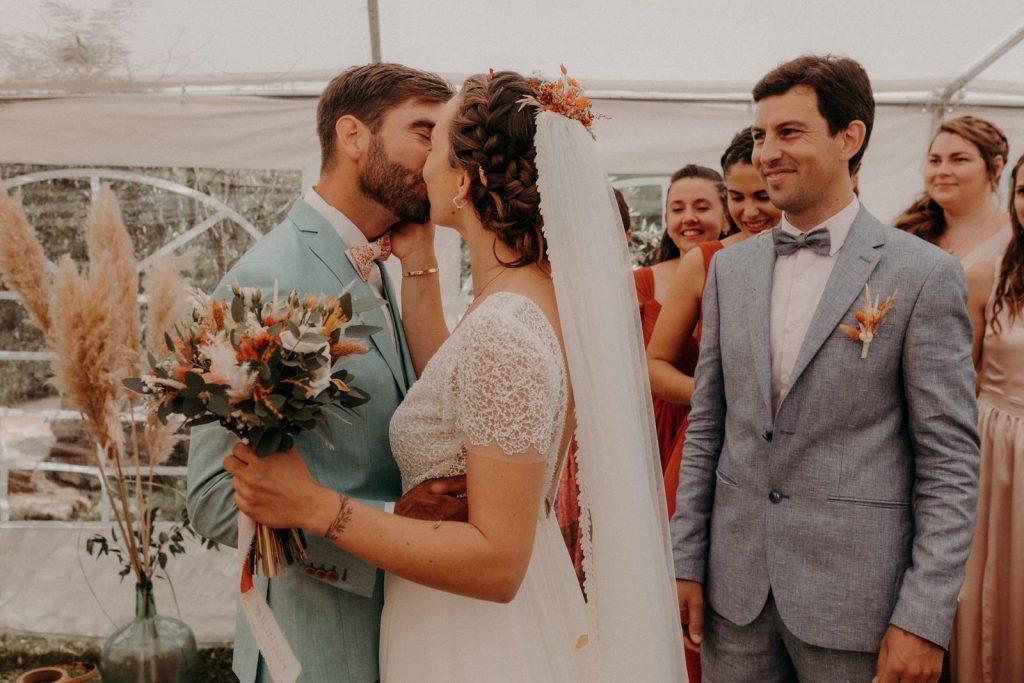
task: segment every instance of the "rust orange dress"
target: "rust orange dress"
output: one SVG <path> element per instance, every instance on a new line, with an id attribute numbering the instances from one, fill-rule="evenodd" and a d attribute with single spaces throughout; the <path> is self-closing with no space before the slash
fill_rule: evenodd
<path id="1" fill-rule="evenodd" d="M 690 410 L 686 407 L 682 423 L 674 436 L 664 470 L 664 476 L 669 519 L 674 514 L 676 494 L 679 482 L 679 472 L 687 423 L 685 418 Z M 715 253 L 724 248 L 721 241 L 700 243 L 698 247 L 702 252 L 704 264 L 704 284 L 706 284 L 707 275 L 711 260 Z M 697 327 L 690 343 L 695 344 L 696 350 L 692 356 L 693 367 L 696 365 L 700 342 L 702 319 L 698 318 Z M 693 376 L 693 368 L 681 367 L 680 369 L 686 374 Z M 687 361 L 691 360 L 688 354 Z"/>
<path id="2" fill-rule="evenodd" d="M 687 424 L 686 417 L 690 407 L 685 407 L 682 422 L 674 437 L 664 469 L 664 477 L 666 492 L 667 511 L 670 520 L 675 511 L 677 490 L 679 483 L 679 473 Z M 690 683 L 701 683 L 700 654 L 686 650 L 684 654 Z M 698 247 L 702 252 L 704 264 L 704 283 L 705 285 L 712 256 L 724 247 L 721 241 L 700 243 Z M 690 355 L 689 346 L 687 352 L 687 363 L 691 361 L 695 367 L 699 351 L 702 321 L 699 317 L 696 330 L 689 343 L 695 346 L 695 351 Z M 693 367 L 681 367 L 682 372 L 693 376 Z M 688 622 L 688 616 L 683 612 L 680 616 L 684 623 Z"/>
<path id="3" fill-rule="evenodd" d="M 663 471 L 668 462 L 672 447 L 683 424 L 689 407 L 664 401 L 652 396 L 657 437 Z M 662 307 L 659 301 L 655 300 L 655 282 L 652 268 L 642 268 L 634 271 L 634 276 L 636 287 L 645 348 L 648 345 Z M 693 373 L 699 349 L 699 338 L 690 338 L 684 351 L 681 371 L 689 375 Z"/>
<path id="4" fill-rule="evenodd" d="M 555 506 L 557 519 L 581 585 L 583 584 L 582 551 L 578 534 L 578 522 L 579 518 L 576 451 L 576 445 L 574 440 L 559 483 Z M 664 470 L 673 444 L 681 430 L 688 408 L 652 397 L 661 462 Z M 655 286 L 653 273 L 650 268 L 642 268 L 634 271 L 634 275 L 645 347 L 649 342 L 662 305 L 655 298 Z M 699 349 L 699 341 L 691 339 L 686 348 L 683 371 L 692 374 Z"/>

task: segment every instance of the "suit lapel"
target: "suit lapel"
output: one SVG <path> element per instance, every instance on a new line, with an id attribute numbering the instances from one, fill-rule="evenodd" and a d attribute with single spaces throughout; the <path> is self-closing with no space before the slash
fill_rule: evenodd
<path id="1" fill-rule="evenodd" d="M 789 387 L 793 387 L 824 343 L 840 323 L 855 301 L 864 294 L 864 287 L 882 255 L 877 248 L 884 245 L 884 230 L 892 229 L 877 223 L 865 209 L 861 208 L 842 247 L 806 334 L 790 376 Z"/>
<path id="2" fill-rule="evenodd" d="M 748 309 L 747 319 L 749 323 L 756 379 L 767 408 L 771 410 L 771 362 L 770 329 L 771 298 L 775 255 L 771 232 L 765 232 L 766 237 L 754 237 L 759 243 L 751 268 L 752 288 L 748 295 L 744 294 Z"/>
<path id="3" fill-rule="evenodd" d="M 393 341 L 386 330 L 377 333 L 374 337 L 382 337 L 379 344 L 386 345 L 394 354 L 384 357 L 401 390 L 401 395 L 406 395 L 406 391 L 409 387 L 411 378 L 417 377 L 413 369 L 413 360 L 409 354 L 409 345 L 406 341 L 406 332 L 401 326 L 401 316 L 395 306 L 394 287 L 385 267 L 380 265 L 381 281 L 384 285 L 384 297 L 387 301 L 387 307 L 379 311 L 385 315 L 390 315 L 394 331 L 394 337 Z"/>
<path id="4" fill-rule="evenodd" d="M 300 231 L 312 234 L 308 244 L 313 253 L 334 275 L 342 286 L 341 291 L 351 292 L 354 298 L 377 298 L 372 290 L 357 274 L 345 254 L 346 245 L 331 224 L 303 200 L 299 198 L 288 215 Z M 361 314 L 362 323 L 382 327 L 381 331 L 369 337 L 371 343 L 388 365 L 403 396 L 407 387 L 405 376 L 395 344 L 387 330 L 384 316 L 389 313 L 379 308 Z M 396 325 L 396 339 L 398 334 L 398 326 Z"/>

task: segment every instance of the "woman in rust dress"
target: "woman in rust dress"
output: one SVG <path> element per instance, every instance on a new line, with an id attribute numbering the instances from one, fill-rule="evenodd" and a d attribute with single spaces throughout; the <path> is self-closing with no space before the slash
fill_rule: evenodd
<path id="1" fill-rule="evenodd" d="M 666 198 L 665 229 L 662 239 L 654 254 L 652 266 L 635 270 L 634 274 L 645 345 L 649 342 L 666 297 L 683 257 L 701 245 L 717 241 L 728 226 L 725 204 L 725 185 L 721 176 L 714 169 L 691 164 L 675 172 L 671 178 Z M 673 402 L 667 402 L 654 395 L 653 401 L 657 435 L 663 469 L 667 463 L 672 445 L 683 423 L 688 406 Z M 690 339 L 686 345 L 681 362 L 682 370 L 692 375 L 699 349 L 696 339 Z"/>

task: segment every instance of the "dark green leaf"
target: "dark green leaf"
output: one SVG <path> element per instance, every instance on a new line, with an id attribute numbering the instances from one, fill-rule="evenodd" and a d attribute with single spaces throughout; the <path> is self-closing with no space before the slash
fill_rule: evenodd
<path id="1" fill-rule="evenodd" d="M 212 393 L 207 403 L 206 408 L 212 413 L 218 416 L 226 416 L 232 411 L 227 397 L 225 393 L 218 392 L 216 393 Z"/>
<path id="2" fill-rule="evenodd" d="M 212 423 L 217 422 L 221 419 L 218 415 L 211 413 L 207 413 L 191 419 L 187 421 L 187 426 L 190 428 Z"/>
<path id="3" fill-rule="evenodd" d="M 263 434 L 259 441 L 254 449 L 256 453 L 259 457 L 264 457 L 277 451 L 282 441 L 283 433 L 280 429 L 272 429 L 268 428 Z"/>
<path id="4" fill-rule="evenodd" d="M 345 336 L 352 338 L 363 338 L 368 337 L 384 329 L 378 326 L 361 325 L 351 325 L 345 329 Z"/>
<path id="5" fill-rule="evenodd" d="M 244 321 L 244 303 L 242 298 L 239 294 L 233 297 L 230 310 L 233 321 L 240 323 Z"/>
<path id="6" fill-rule="evenodd" d="M 131 377 L 122 379 L 122 384 L 129 390 L 136 393 L 141 394 L 147 393 L 146 385 L 142 382 L 141 378 Z"/>
<path id="7" fill-rule="evenodd" d="M 200 399 L 193 397 L 186 397 L 183 403 L 182 412 L 187 418 L 190 418 L 201 415 L 204 411 L 204 405 Z"/>

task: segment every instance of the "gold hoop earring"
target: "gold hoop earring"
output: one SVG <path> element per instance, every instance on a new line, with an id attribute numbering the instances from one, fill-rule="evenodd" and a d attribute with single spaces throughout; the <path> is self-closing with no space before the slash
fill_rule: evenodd
<path id="1" fill-rule="evenodd" d="M 457 200 L 459 196 L 456 196 L 452 198 L 452 202 L 458 210 L 461 210 L 465 208 L 468 204 L 469 203 L 465 201 L 460 205 Z"/>

